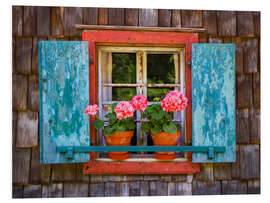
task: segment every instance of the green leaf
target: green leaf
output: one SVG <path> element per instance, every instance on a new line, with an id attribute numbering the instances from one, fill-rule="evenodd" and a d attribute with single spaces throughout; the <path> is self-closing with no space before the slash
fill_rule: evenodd
<path id="1" fill-rule="evenodd" d="M 159 112 L 156 111 L 152 113 L 152 118 L 157 120 L 162 119 L 163 115 L 164 115 L 163 112 L 159 111 Z"/>
<path id="2" fill-rule="evenodd" d="M 162 132 L 162 130 L 160 126 L 157 125 L 151 128 L 151 132 L 154 134 L 161 132 Z"/>
<path id="3" fill-rule="evenodd" d="M 175 124 L 172 122 L 168 123 L 170 124 L 165 123 L 165 125 L 164 123 L 162 127 L 165 132 L 169 132 L 171 134 L 175 134 L 173 133 L 177 132 L 177 128 Z"/>
<path id="4" fill-rule="evenodd" d="M 104 125 L 104 121 L 103 121 L 99 119 L 98 119 L 94 121 L 94 127 L 99 130 L 100 129 L 102 129 Z"/>
<path id="5" fill-rule="evenodd" d="M 135 124 L 133 120 L 132 119 L 128 119 L 125 121 L 125 125 L 127 129 L 127 130 L 131 130 L 135 129 Z"/>
<path id="6" fill-rule="evenodd" d="M 109 126 L 106 126 L 104 129 L 104 135 L 107 136 L 112 136 L 114 133 L 114 129 Z"/>
<path id="7" fill-rule="evenodd" d="M 149 133 L 150 131 L 151 126 L 150 125 L 148 122 L 143 122 L 141 126 L 142 129 L 145 133 Z"/>

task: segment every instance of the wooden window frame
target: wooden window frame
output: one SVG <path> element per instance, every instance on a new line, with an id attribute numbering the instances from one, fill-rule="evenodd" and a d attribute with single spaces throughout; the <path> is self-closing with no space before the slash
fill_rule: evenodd
<path id="1" fill-rule="evenodd" d="M 131 31 L 101 30 L 86 30 L 82 32 L 82 41 L 88 41 L 89 45 L 89 86 L 90 104 L 95 104 L 98 100 L 98 85 L 97 81 L 98 75 L 98 57 L 97 48 L 99 45 L 114 46 L 149 46 L 153 47 L 155 46 L 174 47 L 185 46 L 185 74 L 186 94 L 189 100 L 191 101 L 191 70 L 190 66 L 191 56 L 191 43 L 198 43 L 198 33 L 192 33 L 167 32 Z M 96 153 L 91 151 L 90 155 L 91 157 L 89 163 L 84 163 L 83 172 L 85 174 L 192 174 L 200 171 L 200 165 L 197 163 L 192 163 L 192 153 L 188 151 L 187 156 L 188 161 L 181 162 L 167 161 L 159 161 L 147 162 L 137 161 L 133 162 L 119 161 L 105 162 L 96 160 Z M 192 117 L 191 102 L 189 103 L 186 112 L 186 131 L 187 141 L 191 144 L 192 134 Z M 91 143 L 96 144 L 96 131 L 93 126 L 94 119 L 90 118 L 90 135 Z"/>

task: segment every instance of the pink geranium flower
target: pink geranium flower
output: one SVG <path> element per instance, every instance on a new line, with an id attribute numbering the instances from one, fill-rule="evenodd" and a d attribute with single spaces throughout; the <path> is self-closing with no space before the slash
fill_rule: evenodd
<path id="1" fill-rule="evenodd" d="M 133 117 L 134 111 L 134 109 L 130 103 L 126 101 L 122 101 L 118 103 L 114 109 L 114 110 L 116 114 L 117 119 L 120 119 Z"/>
<path id="2" fill-rule="evenodd" d="M 88 115 L 96 115 L 98 110 L 99 110 L 99 109 L 98 105 L 94 104 L 95 105 L 89 105 L 85 110 L 85 114 Z"/>
<path id="3" fill-rule="evenodd" d="M 146 97 L 142 95 L 138 95 L 134 96 L 131 100 L 130 103 L 135 110 L 139 110 L 144 111 L 147 107 L 148 102 Z"/>
<path id="4" fill-rule="evenodd" d="M 179 91 L 175 90 L 170 92 L 169 92 L 161 102 L 161 107 L 162 107 L 164 111 L 169 112 L 175 112 L 184 110 L 186 108 L 188 101 L 187 97 Z"/>

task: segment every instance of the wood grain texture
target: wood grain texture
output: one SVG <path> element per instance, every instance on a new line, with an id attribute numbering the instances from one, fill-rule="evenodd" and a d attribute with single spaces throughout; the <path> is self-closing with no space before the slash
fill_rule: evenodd
<path id="1" fill-rule="evenodd" d="M 197 27 L 202 27 L 203 25 L 203 18 L 202 11 L 200 10 L 181 10 L 181 19 L 182 27 L 190 27 L 188 28 Z"/>
<path id="2" fill-rule="evenodd" d="M 261 100 L 260 97 L 261 93 L 260 92 L 260 74 L 258 71 L 257 73 L 253 73 L 252 75 L 253 83 L 253 102 L 254 108 L 258 109 L 260 108 L 260 104 Z"/>
<path id="3" fill-rule="evenodd" d="M 43 185 L 42 188 L 42 198 L 52 198 L 63 197 L 63 183 L 58 183 L 56 184 L 52 183 L 49 185 Z"/>
<path id="4" fill-rule="evenodd" d="M 16 143 L 16 136 L 17 122 L 18 112 L 16 111 L 12 111 L 12 147 L 15 147 Z"/>
<path id="5" fill-rule="evenodd" d="M 139 26 L 150 27 L 157 27 L 158 25 L 158 10 L 156 9 L 139 9 Z"/>
<path id="6" fill-rule="evenodd" d="M 260 180 L 249 180 L 248 183 L 248 189 L 247 193 L 250 194 L 258 194 L 262 193 L 260 191 Z"/>
<path id="7" fill-rule="evenodd" d="M 229 163 L 215 163 L 214 165 L 213 163 L 214 171 L 214 179 L 217 180 L 230 180 L 231 178 L 231 164 Z"/>
<path id="8" fill-rule="evenodd" d="M 19 149 L 13 148 L 12 155 L 12 180 L 13 184 L 16 184 L 25 185 L 29 183 L 29 178 L 30 172 L 29 174 L 30 166 L 30 161 L 31 149 Z"/>
<path id="9" fill-rule="evenodd" d="M 27 108 L 27 89 L 28 87 L 27 76 L 23 75 L 13 75 L 12 78 L 12 105 L 13 109 L 18 110 L 26 110 Z"/>
<path id="10" fill-rule="evenodd" d="M 32 53 L 32 62 L 31 66 L 32 66 L 31 70 L 33 74 L 37 74 L 39 73 L 38 60 L 38 45 L 39 41 L 45 41 L 49 38 L 45 37 L 33 37 Z"/>
<path id="11" fill-rule="evenodd" d="M 50 35 L 50 24 L 51 26 L 50 19 L 50 7 L 46 7 L 41 6 L 37 7 L 37 35 L 45 37 Z"/>
<path id="12" fill-rule="evenodd" d="M 98 8 L 83 8 L 83 16 L 82 23 L 84 24 L 93 25 L 97 25 L 98 23 Z"/>
<path id="13" fill-rule="evenodd" d="M 230 181 L 222 181 L 222 194 L 247 194 L 247 182 L 243 181 L 234 180 Z"/>
<path id="14" fill-rule="evenodd" d="M 105 184 L 103 183 L 90 183 L 90 196 L 93 197 L 104 197 L 105 193 Z"/>
<path id="15" fill-rule="evenodd" d="M 258 39 L 256 38 L 252 38 L 245 41 L 243 46 L 244 56 L 244 69 L 243 69 L 245 73 L 250 73 L 259 71 L 258 70 L 258 63 L 259 59 L 258 52 L 259 48 L 258 47 Z"/>
<path id="16" fill-rule="evenodd" d="M 153 182 L 155 181 L 150 181 L 149 184 L 149 196 L 167 196 L 168 194 L 168 184 L 167 182 L 157 181 Z"/>
<path id="17" fill-rule="evenodd" d="M 171 10 L 172 20 L 171 20 L 172 22 L 171 23 L 172 27 L 181 27 L 181 11 L 179 10 Z"/>
<path id="18" fill-rule="evenodd" d="M 84 110 L 89 103 L 89 81 L 88 42 L 79 42 L 75 41 L 71 42 L 53 41 L 41 41 L 39 45 L 39 65 L 40 69 L 39 73 L 40 81 L 39 87 L 40 87 L 40 115 L 40 135 L 41 157 L 41 163 L 64 163 L 85 162 L 89 160 L 89 153 L 75 153 L 73 160 L 67 160 L 64 154 L 58 153 L 56 151 L 56 146 L 86 146 L 90 144 L 89 133 L 89 118 L 84 115 Z"/>
<path id="19" fill-rule="evenodd" d="M 253 98 L 252 91 L 252 75 L 250 74 L 238 74 L 237 77 L 237 108 L 248 108 L 252 107 L 252 103 Z"/>
<path id="20" fill-rule="evenodd" d="M 192 186 L 192 195 L 220 195 L 221 193 L 221 185 L 220 181 L 216 181 L 206 182 L 199 181 L 195 180 L 197 181 L 193 181 Z"/>
<path id="21" fill-rule="evenodd" d="M 149 183 L 146 181 L 140 181 L 140 196 L 148 196 L 149 194 Z"/>
<path id="22" fill-rule="evenodd" d="M 159 9 L 158 12 L 158 26 L 161 27 L 171 27 L 171 19 L 172 17 L 171 10 L 167 9 Z"/>
<path id="23" fill-rule="evenodd" d="M 16 58 L 16 41 L 15 37 L 12 37 L 12 73 L 14 74 L 16 71 L 16 60 L 15 62 Z"/>
<path id="24" fill-rule="evenodd" d="M 168 185 L 168 196 L 171 196 L 176 195 L 176 191 L 174 190 L 176 190 L 176 186 L 174 185 L 177 185 L 173 182 L 169 182 Z"/>
<path id="25" fill-rule="evenodd" d="M 41 198 L 42 196 L 42 189 L 41 185 L 28 185 L 24 187 L 23 196 L 25 198 Z"/>
<path id="26" fill-rule="evenodd" d="M 175 183 L 175 195 L 192 195 L 192 185 L 191 183 L 179 182 L 177 183 Z"/>
<path id="27" fill-rule="evenodd" d="M 55 164 L 57 165 L 52 165 L 52 176 L 51 178 L 52 182 L 75 182 L 76 180 L 76 172 L 77 167 L 76 164 L 67 164 L 69 165 L 63 164 Z"/>
<path id="28" fill-rule="evenodd" d="M 36 36 L 37 34 L 37 7 L 33 6 L 24 6 L 23 9 L 23 35 L 26 36 Z"/>
<path id="29" fill-rule="evenodd" d="M 222 36 L 226 37 L 231 36 L 236 36 L 236 12 L 232 11 L 217 11 L 217 22 L 218 36 Z"/>
<path id="30" fill-rule="evenodd" d="M 237 116 L 237 135 L 236 140 L 237 144 L 248 144 L 250 140 L 251 131 L 251 127 L 252 121 L 250 117 L 250 110 L 248 109 L 238 109 L 236 114 Z"/>
<path id="31" fill-rule="evenodd" d="M 31 158 L 31 165 L 30 172 L 31 174 L 30 179 L 30 183 L 39 184 L 47 184 L 50 182 L 51 174 L 51 165 L 44 165 L 40 164 L 40 152 L 39 148 L 34 148 L 32 149 Z"/>
<path id="32" fill-rule="evenodd" d="M 241 11 L 237 11 L 237 36 L 250 37 L 254 36 L 254 30 L 253 17 L 253 13 L 251 12 Z"/>
<path id="33" fill-rule="evenodd" d="M 64 183 L 63 188 L 64 189 L 63 196 L 66 197 L 87 197 L 88 195 L 89 189 L 89 185 L 85 183 Z"/>
<path id="34" fill-rule="evenodd" d="M 81 32 L 75 28 L 75 24 L 82 24 L 83 12 L 82 8 L 78 7 L 65 7 L 65 36 L 81 36 Z"/>
<path id="35" fill-rule="evenodd" d="M 23 198 L 23 186 L 12 186 L 12 196 L 13 200 L 15 198 Z"/>
<path id="36" fill-rule="evenodd" d="M 259 12 L 253 12 L 253 16 L 254 32 L 255 36 L 260 37 L 261 29 L 261 18 L 260 20 L 261 13 Z"/>
<path id="37" fill-rule="evenodd" d="M 16 64 L 16 72 L 18 73 L 27 74 L 31 74 L 31 63 L 32 57 L 31 59 L 32 49 L 32 38 L 26 37 L 28 38 L 23 37 L 25 38 L 18 38 L 16 41 L 16 58 L 15 56 Z"/>
<path id="38" fill-rule="evenodd" d="M 211 163 L 201 163 L 200 166 L 200 172 L 195 174 L 195 179 L 198 180 L 207 181 L 205 180 L 209 181 L 214 180 L 213 168 L 213 164 Z"/>
<path id="39" fill-rule="evenodd" d="M 109 8 L 109 25 L 124 25 L 125 21 L 125 12 L 124 8 Z"/>
<path id="40" fill-rule="evenodd" d="M 39 79 L 37 75 L 32 75 L 28 77 L 28 109 L 35 111 L 38 111 L 39 109 Z"/>
<path id="41" fill-rule="evenodd" d="M 134 182 L 129 182 L 129 196 L 140 196 L 140 182 L 138 181 Z"/>
<path id="42" fill-rule="evenodd" d="M 251 129 L 250 139 L 250 143 L 255 144 L 260 144 L 260 143 L 261 137 L 260 139 L 261 134 L 261 130 L 260 123 L 261 125 L 260 118 L 260 109 L 251 109 L 250 112 L 251 125 L 250 129 Z"/>
<path id="43" fill-rule="evenodd" d="M 128 26 L 137 26 L 139 21 L 139 9 L 129 8 L 130 9 L 126 8 L 125 11 L 125 25 Z"/>
<path id="44" fill-rule="evenodd" d="M 214 159 L 210 160 L 208 159 L 207 154 L 199 153 L 193 153 L 192 162 L 235 162 L 235 152 L 236 148 L 235 143 L 235 136 L 236 132 L 235 123 L 235 44 L 193 44 L 192 47 L 192 146 L 226 146 L 226 152 L 217 154 L 215 155 Z"/>
<path id="45" fill-rule="evenodd" d="M 240 154 L 239 145 L 237 145 L 236 150 L 236 162 L 234 163 L 232 163 L 231 169 L 232 169 L 231 173 L 232 179 L 240 179 L 240 164 L 241 166 L 240 159 Z"/>
<path id="46" fill-rule="evenodd" d="M 209 36 L 210 35 L 216 36 L 217 34 L 217 24 L 216 11 L 203 11 L 203 27 L 207 29 L 206 32 Z"/>
<path id="47" fill-rule="evenodd" d="M 208 40 L 209 43 L 222 43 L 223 41 L 223 39 L 221 38 L 214 37 L 210 37 Z"/>
<path id="48" fill-rule="evenodd" d="M 121 182 L 120 187 L 120 196 L 129 196 L 129 182 Z"/>
<path id="49" fill-rule="evenodd" d="M 240 148 L 240 178 L 243 179 L 253 179 L 260 178 L 260 149 L 259 145 L 241 145 Z"/>
<path id="50" fill-rule="evenodd" d="M 237 73 L 243 73 L 244 56 L 243 43 L 241 39 L 242 38 L 236 37 L 238 38 L 234 38 L 233 37 L 232 42 L 236 44 L 236 55 L 235 60 L 236 68 L 235 66 L 236 72 Z"/>
<path id="51" fill-rule="evenodd" d="M 23 7 L 19 6 L 12 6 L 12 35 L 15 36 L 22 36 L 23 30 Z"/>
<path id="52" fill-rule="evenodd" d="M 28 111 L 26 112 L 20 112 L 18 113 L 17 132 L 16 143 L 16 147 L 22 147 L 20 148 L 29 147 L 33 147 L 38 146 L 38 113 L 36 112 Z"/>
<path id="53" fill-rule="evenodd" d="M 105 187 L 104 196 L 107 197 L 115 197 L 120 196 L 120 183 L 118 182 L 107 182 L 106 184 L 105 182 Z"/>
<path id="54" fill-rule="evenodd" d="M 54 36 L 64 36 L 65 21 L 64 14 L 65 10 L 64 7 L 51 7 L 51 20 L 50 18 L 51 24 L 51 35 Z"/>
<path id="55" fill-rule="evenodd" d="M 108 25 L 109 21 L 109 9 L 107 8 L 99 8 L 98 11 L 98 24 L 101 25 Z"/>

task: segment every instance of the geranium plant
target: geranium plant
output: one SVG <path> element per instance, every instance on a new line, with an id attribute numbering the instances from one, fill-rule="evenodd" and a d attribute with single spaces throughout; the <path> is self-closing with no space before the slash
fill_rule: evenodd
<path id="1" fill-rule="evenodd" d="M 173 113 L 181 111 L 185 109 L 187 105 L 188 100 L 186 96 L 180 92 L 176 90 L 175 90 L 166 94 L 166 96 L 162 99 L 160 104 L 150 104 L 142 114 L 142 118 L 147 119 L 150 121 L 142 123 L 142 128 L 144 132 L 156 134 L 162 132 L 167 132 L 171 134 L 173 134 L 178 131 L 180 131 L 180 125 L 176 125 L 173 121 Z"/>

